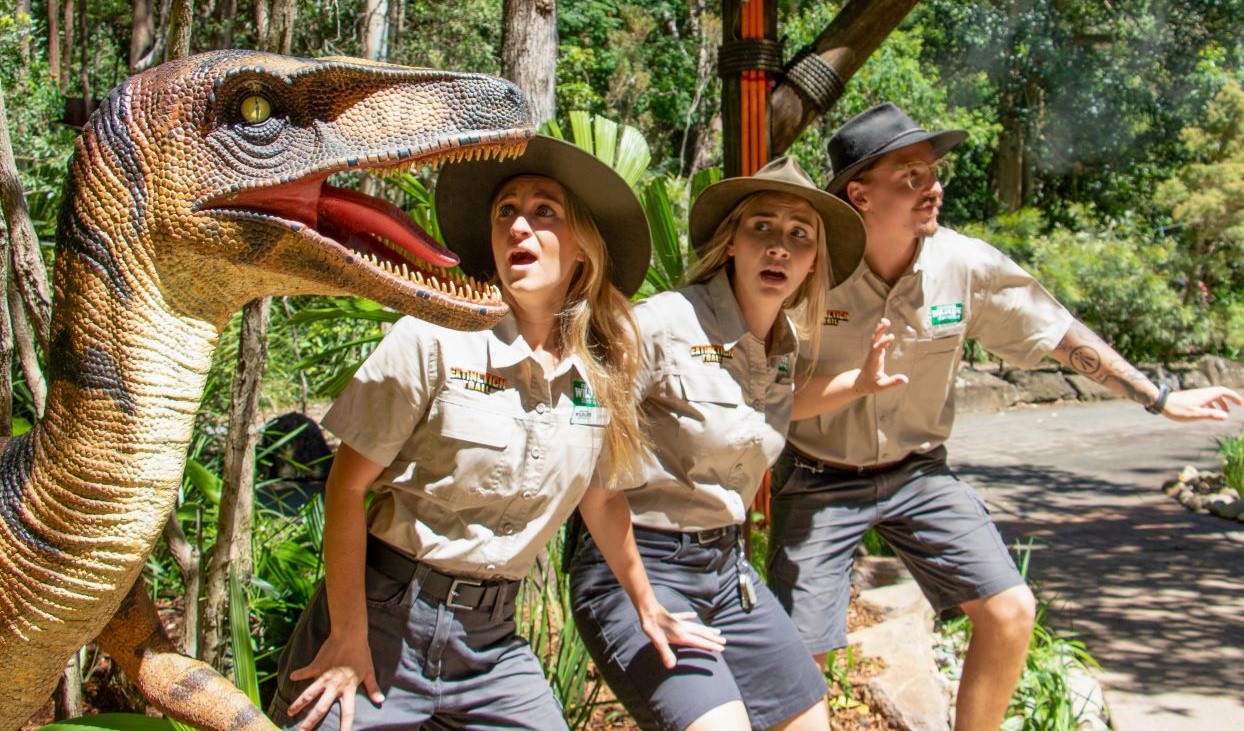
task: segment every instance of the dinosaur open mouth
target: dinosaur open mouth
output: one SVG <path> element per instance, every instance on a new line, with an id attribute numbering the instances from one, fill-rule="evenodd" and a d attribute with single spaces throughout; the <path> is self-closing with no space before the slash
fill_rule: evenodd
<path id="1" fill-rule="evenodd" d="M 495 285 L 480 283 L 476 279 L 451 270 L 458 262 L 457 256 L 437 242 L 398 206 L 384 199 L 328 184 L 329 175 L 340 170 L 329 170 L 279 184 L 238 190 L 210 201 L 202 207 L 219 214 L 275 218 L 296 229 L 310 229 L 383 272 L 471 305 L 493 307 L 502 305 L 500 292 Z M 363 169 L 383 177 L 420 165 L 434 167 L 448 160 L 488 157 L 502 159 L 522 153 L 524 139 L 516 143 L 455 149 L 440 155 L 397 163 L 348 166 L 343 169 Z"/>

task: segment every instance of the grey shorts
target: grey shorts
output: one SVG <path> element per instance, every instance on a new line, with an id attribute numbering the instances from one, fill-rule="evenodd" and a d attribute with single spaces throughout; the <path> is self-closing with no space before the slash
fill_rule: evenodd
<path id="1" fill-rule="evenodd" d="M 377 681 L 386 699 L 380 707 L 372 704 L 360 687 L 355 700 L 354 729 L 410 729 L 425 726 L 440 729 L 491 729 L 499 727 L 537 731 L 567 728 L 562 710 L 528 644 L 515 633 L 513 593 L 496 609 L 456 610 L 418 595 L 418 587 L 393 580 L 368 566 L 366 580 L 369 639 Z M 330 632 L 326 595 L 322 585 L 304 612 L 280 660 L 278 688 L 268 713 L 275 723 L 287 729 L 295 728 L 306 713 L 290 718 L 286 709 L 312 681 L 291 682 L 289 673 L 310 663 Z M 340 706 L 335 704 L 320 729 L 340 728 Z"/>
<path id="2" fill-rule="evenodd" d="M 571 595 L 575 621 L 601 674 L 641 728 L 681 731 L 706 712 L 731 701 L 743 701 L 753 728 L 768 728 L 810 708 L 826 696 L 826 681 L 804 648 L 788 617 L 751 566 L 743 561 L 743 569 L 756 587 L 757 603 L 750 611 L 744 611 L 739 599 L 737 550 L 733 532 L 715 543 L 701 545 L 689 534 L 635 528 L 636 540 L 657 599 L 671 612 L 695 611 L 702 622 L 721 630 L 726 642 L 724 653 L 717 654 L 677 647 L 678 665 L 666 671 L 639 624 L 638 616 L 589 535 L 580 544 L 571 568 Z"/>
<path id="3" fill-rule="evenodd" d="M 857 545 L 868 528 L 875 528 L 901 558 L 936 611 L 942 613 L 973 599 L 991 596 L 1024 583 L 979 494 L 956 477 L 945 463 L 946 450 L 940 447 L 926 454 L 914 455 L 890 470 L 866 475 L 826 468 L 818 471 L 797 466 L 771 502 L 772 523 L 768 569 L 769 586 L 789 612 L 809 650 L 816 655 L 846 645 L 846 617 L 853 560 Z"/>

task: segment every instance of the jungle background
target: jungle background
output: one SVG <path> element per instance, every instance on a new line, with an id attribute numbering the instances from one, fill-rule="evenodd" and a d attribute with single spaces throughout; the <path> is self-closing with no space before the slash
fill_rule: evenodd
<path id="1" fill-rule="evenodd" d="M 1244 0 L 928 0 L 906 3 L 897 25 L 847 83 L 843 97 L 799 134 L 788 150 L 823 183 L 829 176 L 825 141 L 845 119 L 880 101 L 894 101 L 928 128 L 965 128 L 970 138 L 955 151 L 942 221 L 998 245 L 1031 271 L 1083 320 L 1134 361 L 1167 362 L 1212 352 L 1239 360 L 1244 340 Z M 5 188 L 3 232 L 11 247 L 4 340 L 11 405 L 0 421 L 19 434 L 40 416 L 47 368 L 38 334 L 49 304 L 47 274 L 54 262 L 57 212 L 77 119 L 125 76 L 187 52 L 234 46 L 311 56 L 346 55 L 506 76 L 530 91 L 535 115 L 578 139 L 614 122 L 638 131 L 621 137 L 618 165 L 625 160 L 652 220 L 658 250 L 644 295 L 673 285 L 686 264 L 685 213 L 695 191 L 720 175 L 723 141 L 717 51 L 722 42 L 722 4 L 705 0 L 461 0 L 452 3 L 363 0 L 0 0 L 0 90 L 24 206 Z M 320 577 L 321 504 L 315 487 L 326 472 L 326 453 L 292 451 L 317 428 L 296 416 L 265 430 L 263 425 L 281 413 L 313 414 L 339 390 L 394 316 L 363 300 L 287 298 L 254 303 L 235 319 L 223 341 L 203 406 L 177 512 L 149 564 L 148 577 L 184 652 L 208 659 L 266 701 L 278 653 Z M 563 617 L 555 544 L 543 574 L 530 584 L 524 631 L 546 660 L 551 680 L 576 725 L 603 723 L 590 665 Z M 67 673 L 54 714 L 63 718 L 82 711 L 81 687 L 91 708 L 143 710 L 108 664 L 87 647 Z M 784 59 L 818 37 L 850 3 L 781 1 L 777 14 Z M 354 180 L 397 201 L 435 231 L 429 193 L 435 177 L 409 175 L 394 181 Z"/>

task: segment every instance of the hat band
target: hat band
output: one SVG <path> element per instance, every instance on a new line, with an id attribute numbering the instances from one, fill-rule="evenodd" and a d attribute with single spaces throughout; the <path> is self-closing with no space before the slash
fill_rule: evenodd
<path id="1" fill-rule="evenodd" d="M 891 145 L 895 142 L 905 137 L 915 134 L 926 132 L 923 128 L 917 127 L 902 132 L 881 143 L 875 147 L 868 153 L 862 156 L 861 159 L 867 158 L 877 154 L 878 152 Z"/>

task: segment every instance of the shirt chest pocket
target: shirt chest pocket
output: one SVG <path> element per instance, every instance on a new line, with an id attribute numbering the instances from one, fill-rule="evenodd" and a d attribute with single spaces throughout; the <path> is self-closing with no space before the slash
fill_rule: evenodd
<path id="1" fill-rule="evenodd" d="M 683 402 L 682 413 L 678 419 L 680 447 L 700 456 L 719 454 L 731 448 L 745 417 L 744 396 L 741 386 L 726 371 L 703 371 L 672 374 L 669 386 L 674 396 Z"/>
<path id="2" fill-rule="evenodd" d="M 911 388 L 915 389 L 914 393 L 941 399 L 953 385 L 955 377 L 955 369 L 962 346 L 962 336 L 958 335 L 928 340 L 918 340 L 916 344 L 916 363 L 911 376 Z"/>
<path id="3" fill-rule="evenodd" d="M 425 486 L 428 494 L 454 506 L 472 501 L 472 495 L 482 493 L 495 494 L 513 483 L 523 439 L 522 429 L 515 417 L 508 413 L 507 405 L 491 398 L 480 403 L 456 396 L 437 397 L 430 415 L 430 438 L 422 451 L 429 479 Z"/>

